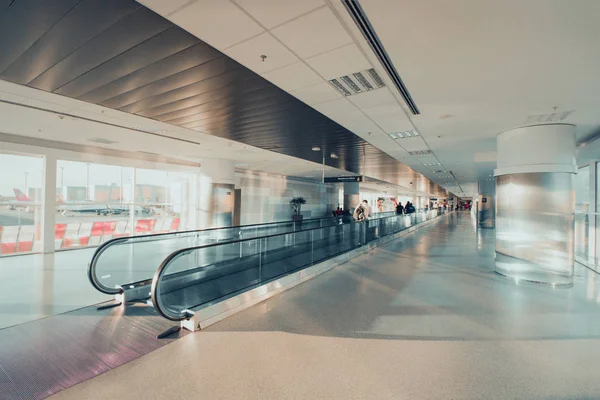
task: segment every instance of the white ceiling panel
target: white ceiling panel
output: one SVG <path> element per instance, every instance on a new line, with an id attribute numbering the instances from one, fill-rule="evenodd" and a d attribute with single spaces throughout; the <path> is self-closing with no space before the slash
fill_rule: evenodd
<path id="1" fill-rule="evenodd" d="M 297 57 L 278 41 L 270 34 L 270 33 L 266 32 L 260 35 L 224 50 L 224 53 L 255 72 L 260 74 L 292 64 L 299 61 Z M 260 57 L 263 55 L 267 56 L 264 60 Z"/>
<path id="2" fill-rule="evenodd" d="M 402 108 L 397 102 L 392 102 L 394 103 L 389 103 L 380 105 L 369 109 L 364 109 L 364 112 L 371 117 L 374 118 L 381 116 L 393 116 L 397 117 L 401 119 L 406 119 L 406 116 Z"/>
<path id="3" fill-rule="evenodd" d="M 191 1 L 189 0 L 167 0 L 169 1 L 161 0 L 136 0 L 140 3 L 144 5 L 159 14 L 165 16 L 167 16 L 180 8 Z"/>
<path id="4" fill-rule="evenodd" d="M 433 164 L 438 162 L 435 156 L 433 155 L 427 155 L 423 156 L 413 156 L 423 164 Z M 432 170 L 443 170 L 443 166 L 434 166 L 428 168 Z"/>
<path id="5" fill-rule="evenodd" d="M 221 50 L 243 41 L 264 31 L 264 29 L 238 7 L 228 0 L 199 0 L 181 9 L 169 16 L 170 20 L 185 29 L 192 34 L 216 48 Z"/>
<path id="6" fill-rule="evenodd" d="M 402 146 L 405 150 L 410 151 L 428 150 L 429 149 L 421 137 L 413 137 L 409 138 L 406 138 L 398 140 L 398 144 Z"/>
<path id="7" fill-rule="evenodd" d="M 323 82 L 322 78 L 302 62 L 298 62 L 285 67 L 262 74 L 263 77 L 286 91 L 291 91 L 310 86 Z"/>
<path id="8" fill-rule="evenodd" d="M 372 120 L 388 133 L 414 129 L 412 123 L 408 120 L 404 111 L 396 101 L 389 103 L 366 109 L 363 109 L 364 113 L 368 115 Z"/>
<path id="9" fill-rule="evenodd" d="M 322 82 L 317 84 L 290 92 L 293 95 L 305 103 L 311 105 L 320 103 L 344 97 L 328 83 Z"/>
<path id="10" fill-rule="evenodd" d="M 352 39 L 345 30 L 329 8 L 324 7 L 302 17 L 296 19 L 270 31 L 300 57 L 306 58 L 329 51 L 342 46 L 352 43 Z"/>
<path id="11" fill-rule="evenodd" d="M 476 162 L 496 162 L 497 160 L 497 155 L 496 151 L 490 151 L 488 152 L 476 152 L 473 156 L 473 161 Z"/>
<path id="12" fill-rule="evenodd" d="M 352 131 L 359 136 L 369 141 L 373 144 L 378 140 L 385 139 L 387 135 L 375 124 L 367 117 L 359 111 L 351 115 L 345 115 L 343 126 Z"/>
<path id="13" fill-rule="evenodd" d="M 354 95 L 350 96 L 349 99 L 351 102 L 361 109 L 370 109 L 382 105 L 393 103 L 396 101 L 394 97 L 386 87 L 382 87 L 384 88 L 377 89 Z"/>
<path id="14" fill-rule="evenodd" d="M 327 116 L 331 118 L 343 116 L 351 117 L 360 111 L 355 108 L 346 98 L 342 98 L 334 100 L 317 104 L 313 106 L 316 110 Z"/>
<path id="15" fill-rule="evenodd" d="M 272 28 L 317 8 L 325 5 L 324 0 L 233 0 L 240 6 L 268 29 Z M 156 1 L 165 1 L 163 0 L 153 0 Z"/>
<path id="16" fill-rule="evenodd" d="M 382 129 L 388 133 L 396 132 L 400 132 L 413 129 L 410 121 L 403 119 L 393 115 L 384 116 L 386 115 L 373 118 L 374 122 L 376 122 Z"/>
<path id="17" fill-rule="evenodd" d="M 338 48 L 311 58 L 306 59 L 306 62 L 321 75 L 327 79 L 331 79 L 342 76 L 358 72 L 371 68 L 372 66 L 362 54 L 357 45 L 350 44 L 345 46 Z"/>

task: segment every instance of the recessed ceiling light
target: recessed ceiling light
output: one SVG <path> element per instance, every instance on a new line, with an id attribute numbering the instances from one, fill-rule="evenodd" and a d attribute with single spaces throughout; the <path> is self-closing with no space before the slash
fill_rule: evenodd
<path id="1" fill-rule="evenodd" d="M 403 138 L 404 136 L 402 132 L 398 132 L 397 135 L 399 138 Z"/>
<path id="2" fill-rule="evenodd" d="M 330 156 L 331 158 L 336 159 L 338 158 L 337 154 L 333 153 L 331 153 Z"/>
<path id="3" fill-rule="evenodd" d="M 313 146 L 312 149 L 312 151 L 319 151 L 322 149 L 318 146 Z"/>
<path id="4" fill-rule="evenodd" d="M 389 133 L 388 135 L 393 139 L 395 140 L 398 139 L 398 135 L 395 133 Z"/>
<path id="5" fill-rule="evenodd" d="M 419 136 L 419 134 L 416 130 L 412 130 L 413 137 L 414 136 Z"/>

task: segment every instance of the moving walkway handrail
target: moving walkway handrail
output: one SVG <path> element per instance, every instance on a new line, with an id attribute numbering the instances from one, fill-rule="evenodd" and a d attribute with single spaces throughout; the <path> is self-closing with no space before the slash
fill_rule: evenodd
<path id="1" fill-rule="evenodd" d="M 135 240 L 136 243 L 140 243 L 164 240 L 167 238 L 174 238 L 194 235 L 203 232 L 209 232 L 230 229 L 238 229 L 258 227 L 265 227 L 284 224 L 308 223 L 323 220 L 330 220 L 337 217 L 329 216 L 327 217 L 320 217 L 308 219 L 301 221 L 293 221 L 293 220 L 254 224 L 230 226 L 195 230 L 171 232 L 156 234 L 152 234 L 120 237 L 109 240 L 100 245 L 95 251 L 88 265 L 88 278 L 91 284 L 99 291 L 105 294 L 112 295 L 120 294 L 124 291 L 122 287 L 112 288 L 103 285 L 98 278 L 96 272 L 97 264 L 100 257 L 108 248 L 117 244 Z M 124 281 L 123 285 L 130 284 Z"/>
<path id="2" fill-rule="evenodd" d="M 177 250 L 168 255 L 158 268 L 152 280 L 151 289 L 151 299 L 153 306 L 157 312 L 165 318 L 172 321 L 182 321 L 190 318 L 192 313 L 186 313 L 184 309 L 181 315 L 175 316 L 168 313 L 161 305 L 159 298 L 159 286 L 162 277 L 172 263 L 179 258 L 192 252 L 203 249 L 226 245 L 251 241 L 261 240 L 293 234 L 312 232 L 333 227 L 317 227 L 295 232 L 279 233 L 249 238 L 239 239 L 223 243 L 214 243 L 197 246 L 193 246 Z M 383 220 L 399 217 L 395 214 L 379 218 L 373 218 L 363 222 L 358 222 L 352 221 L 343 225 L 347 226 L 350 225 L 366 226 L 369 221 Z M 411 219 L 421 213 L 433 213 L 432 210 L 428 212 L 420 212 L 409 214 L 405 214 L 404 217 L 411 217 Z M 434 217 L 442 214 L 444 213 L 437 213 Z M 409 228 L 406 227 L 396 232 Z M 191 308 L 197 307 L 193 305 Z"/>
<path id="3" fill-rule="evenodd" d="M 101 256 L 111 247 L 120 244 L 125 244 L 131 241 L 130 245 L 172 239 L 190 237 L 203 233 L 239 229 L 266 228 L 274 226 L 287 224 L 301 227 L 304 225 L 319 221 L 330 221 L 341 217 L 327 216 L 296 221 L 290 220 L 265 223 L 241 225 L 185 231 L 171 232 L 156 234 L 141 235 L 120 237 L 109 240 L 99 246 L 95 251 L 88 265 L 87 274 L 90 282 L 94 288 L 102 293 L 110 295 L 116 295 L 124 292 L 123 286 L 128 286 L 135 282 L 120 282 L 118 286 L 113 288 L 105 285 L 99 280 L 97 273 L 97 266 Z M 386 217 L 388 212 L 374 214 L 373 219 Z M 152 278 L 150 276 L 144 280 L 136 280 L 136 282 L 148 281 Z"/>

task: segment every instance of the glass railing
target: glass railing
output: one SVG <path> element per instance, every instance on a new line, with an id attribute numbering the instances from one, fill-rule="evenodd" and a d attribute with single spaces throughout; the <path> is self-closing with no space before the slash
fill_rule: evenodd
<path id="1" fill-rule="evenodd" d="M 599 253 L 600 247 L 598 242 L 600 239 L 597 233 L 600 226 L 600 214 L 596 213 L 582 212 L 576 212 L 574 226 L 574 246 L 575 260 L 600 273 Z"/>
<path id="2" fill-rule="evenodd" d="M 227 242 L 235 240 L 335 225 L 341 222 L 351 222 L 351 216 L 308 219 L 301 221 L 287 221 L 200 230 L 125 237 L 116 238 L 106 242 L 97 248 L 88 266 L 88 277 L 93 286 L 102 293 L 109 294 L 118 294 L 123 292 L 123 288 L 142 282 L 150 282 L 159 264 L 163 260 L 171 253 L 179 249 L 217 243 Z M 373 219 L 385 217 L 394 214 L 386 213 L 373 214 Z"/>
<path id="3" fill-rule="evenodd" d="M 278 278 L 300 270 L 364 245 L 379 238 L 399 232 L 442 214 L 442 209 L 405 215 L 396 215 L 343 224 L 231 241 L 227 243 L 217 243 L 191 247 L 178 250 L 169 255 L 161 264 L 152 282 L 152 299 L 155 309 L 166 318 L 176 321 L 188 318 L 191 310 L 243 292 Z"/>

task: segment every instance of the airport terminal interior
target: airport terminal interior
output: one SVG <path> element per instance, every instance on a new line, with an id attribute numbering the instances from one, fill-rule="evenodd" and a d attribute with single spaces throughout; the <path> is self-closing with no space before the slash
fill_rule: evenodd
<path id="1" fill-rule="evenodd" d="M 210 399 L 600 399 L 600 55 L 600 0 L 0 0 L 0 400 L 205 398 Z"/>

